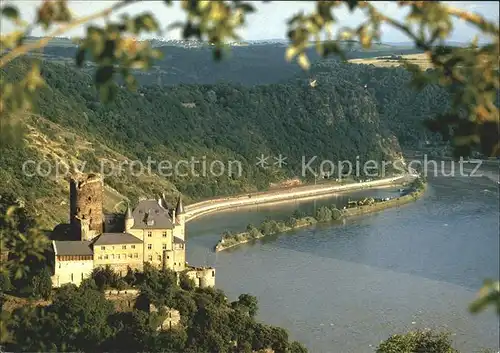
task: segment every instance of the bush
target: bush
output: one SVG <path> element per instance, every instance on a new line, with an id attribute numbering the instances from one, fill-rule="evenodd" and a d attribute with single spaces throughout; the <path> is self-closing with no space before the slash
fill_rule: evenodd
<path id="1" fill-rule="evenodd" d="M 31 285 L 32 293 L 33 297 L 37 298 L 41 298 L 46 300 L 50 298 L 52 289 L 52 282 L 50 274 L 46 266 L 42 271 L 34 276 L 31 281 Z"/>
<path id="2" fill-rule="evenodd" d="M 380 344 L 375 353 L 406 353 L 421 352 L 444 353 L 458 353 L 458 351 L 453 348 L 448 334 L 444 333 L 435 333 L 431 331 L 417 331 L 413 332 L 410 332 L 406 334 L 397 334 L 392 336 L 388 339 Z"/>
<path id="3" fill-rule="evenodd" d="M 321 222 L 324 222 L 332 220 L 332 212 L 328 207 L 324 206 L 320 208 L 319 208 L 316 213 L 316 219 Z"/>
<path id="4" fill-rule="evenodd" d="M 342 213 L 339 209 L 335 208 L 331 210 L 332 212 L 332 220 L 338 220 L 342 218 Z"/>
<path id="5" fill-rule="evenodd" d="M 298 221 L 297 219 L 293 217 L 289 217 L 286 222 L 285 221 L 286 226 L 293 228 L 295 228 L 297 225 Z"/>
<path id="6" fill-rule="evenodd" d="M 13 288 L 9 275 L 7 273 L 1 272 L 0 275 L 0 293 L 3 293 L 11 291 Z"/>
<path id="7" fill-rule="evenodd" d="M 179 284 L 182 289 L 188 291 L 193 291 L 196 287 L 194 280 L 189 277 L 185 272 L 184 272 L 180 274 L 179 280 Z"/>

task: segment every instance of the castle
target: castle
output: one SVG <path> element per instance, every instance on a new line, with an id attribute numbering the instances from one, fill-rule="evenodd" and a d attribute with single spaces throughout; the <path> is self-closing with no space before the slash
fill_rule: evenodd
<path id="1" fill-rule="evenodd" d="M 170 269 L 178 273 L 184 271 L 200 287 L 210 287 L 215 285 L 215 268 L 196 268 L 188 266 L 186 262 L 185 225 L 184 209 L 181 196 L 174 207 L 169 207 L 163 194 L 160 198 L 140 201 L 133 210 L 128 206 L 123 215 L 103 214 L 104 185 L 102 177 L 97 174 L 79 174 L 70 178 L 70 222 L 69 233 L 74 240 L 52 240 L 54 272 L 52 278 L 53 287 L 58 287 L 67 283 L 80 284 L 84 278 L 88 278 L 94 268 L 109 266 L 117 273 L 124 276 L 128 268 L 142 270 L 145 262 L 161 269 Z"/>

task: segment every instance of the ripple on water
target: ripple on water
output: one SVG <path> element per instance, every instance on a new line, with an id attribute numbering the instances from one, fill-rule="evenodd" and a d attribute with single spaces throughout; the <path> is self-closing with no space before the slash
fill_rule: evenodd
<path id="1" fill-rule="evenodd" d="M 409 205 L 349 221 L 345 225 L 305 229 L 251 245 L 244 245 L 232 251 L 209 255 L 217 267 L 217 286 L 225 290 L 232 299 L 245 292 L 258 296 L 259 302 L 259 318 L 265 322 L 287 328 L 293 338 L 303 342 L 312 352 L 371 353 L 381 340 L 393 333 L 412 329 L 430 327 L 453 331 L 456 347 L 466 352 L 473 352 L 479 347 L 487 346 L 497 348 L 499 338 L 497 317 L 493 314 L 484 314 L 473 318 L 466 310 L 483 278 L 490 276 L 499 278 L 498 246 L 498 190 L 495 197 L 480 192 L 485 185 L 467 184 L 464 180 L 434 179 L 425 198 Z M 255 225 L 265 218 L 285 215 L 297 206 L 282 208 L 262 208 L 233 214 L 229 217 L 222 214 L 198 220 L 188 226 L 188 260 L 206 253 L 207 238 L 215 243 L 223 230 L 221 225 L 228 224 L 236 230 L 241 230 L 251 220 Z M 314 207 L 310 201 L 301 207 Z"/>

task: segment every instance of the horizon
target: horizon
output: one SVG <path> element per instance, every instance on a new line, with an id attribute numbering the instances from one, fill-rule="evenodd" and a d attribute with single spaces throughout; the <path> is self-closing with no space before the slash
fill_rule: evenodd
<path id="1" fill-rule="evenodd" d="M 287 30 L 286 21 L 295 14 L 301 11 L 308 13 L 314 9 L 315 1 L 289 1 L 285 2 L 255 3 L 256 13 L 247 15 L 247 24 L 236 32 L 243 41 L 287 40 L 286 34 Z M 109 19 L 116 20 L 123 14 L 136 15 L 140 13 L 149 12 L 153 13 L 164 29 L 179 19 L 184 21 L 186 17 L 180 6 L 179 2 L 174 2 L 172 6 L 167 6 L 161 1 L 143 1 L 142 2 L 130 5 L 126 8 L 113 14 Z M 495 1 L 442 1 L 448 5 L 476 13 L 491 21 L 499 22 L 499 3 Z M 81 16 L 92 14 L 104 9 L 118 1 L 69 1 L 69 8 L 75 13 Z M 39 0 L 0 0 L 1 5 L 13 5 L 18 7 L 22 19 L 32 23 L 36 17 L 35 10 L 43 1 Z M 364 15 L 359 9 L 351 13 L 345 5 L 334 11 L 338 20 L 335 27 L 340 28 L 344 26 L 356 27 L 362 20 Z M 475 28 L 461 21 L 456 20 L 449 41 L 462 42 L 470 42 L 478 32 Z M 400 32 L 382 24 L 380 42 L 387 43 L 409 42 L 411 40 Z M 385 1 L 386 2 L 373 2 L 376 7 L 395 19 L 401 20 L 406 16 L 406 12 L 399 8 L 398 3 Z M 152 34 L 139 36 L 140 40 L 151 39 L 177 40 L 181 39 L 181 30 L 165 30 L 162 35 Z M 68 32 L 64 38 L 82 36 L 85 32 L 85 26 L 81 26 L 76 29 Z M 0 22 L 0 29 L 2 33 L 11 31 L 16 28 L 9 20 Z M 46 35 L 39 27 L 29 34 L 34 37 L 42 37 Z M 95 25 L 103 25 L 105 20 L 101 20 L 89 22 Z M 479 36 L 479 42 L 488 41 L 487 37 Z"/>

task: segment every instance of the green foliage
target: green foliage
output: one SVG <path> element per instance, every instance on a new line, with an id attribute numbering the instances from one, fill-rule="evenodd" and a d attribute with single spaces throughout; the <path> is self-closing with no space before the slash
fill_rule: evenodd
<path id="1" fill-rule="evenodd" d="M 220 290 L 211 288 L 186 290 L 178 286 L 173 273 L 146 266 L 145 272 L 134 272 L 133 275 L 141 289 L 141 295 L 138 300 L 145 300 L 145 306 L 138 305 L 132 312 L 116 312 L 111 302 L 105 299 L 103 293 L 94 289 L 91 278 L 78 288 L 73 285 L 65 285 L 56 292 L 52 304 L 44 308 L 39 307 L 18 309 L 13 314 L 8 326 L 12 336 L 5 348 L 10 351 L 36 351 L 133 352 L 141 351 L 164 352 L 240 352 L 244 348 L 254 350 L 271 347 L 278 352 L 304 352 L 297 343 L 289 343 L 287 331 L 258 323 L 254 319 L 258 309 L 257 298 L 244 293 L 234 303 L 229 303 L 224 293 Z M 179 310 L 181 317 L 181 325 L 166 331 L 157 331 L 157 326 L 165 319 L 163 305 Z M 159 310 L 153 313 L 149 312 L 149 303 L 154 304 Z"/>
<path id="2" fill-rule="evenodd" d="M 31 281 L 32 295 L 35 298 L 41 298 L 46 300 L 50 298 L 52 289 L 52 283 L 50 273 L 47 267 L 44 267 L 40 272 L 33 276 Z"/>
<path id="3" fill-rule="evenodd" d="M 21 206 L 17 199 L 11 194 L 3 192 L 0 196 L 0 247 L 3 259 L 0 262 L 0 271 L 6 275 L 19 279 L 26 276 L 30 270 L 27 264 L 31 259 L 39 260 L 43 258 L 44 253 L 47 249 L 49 244 L 48 240 L 36 225 L 35 219 L 30 216 L 25 208 Z"/>
<path id="4" fill-rule="evenodd" d="M 277 222 L 273 220 L 266 220 L 261 223 L 260 228 L 261 233 L 266 236 L 267 235 L 275 234 L 276 233 L 280 231 L 280 230 L 279 226 Z"/>
<path id="5" fill-rule="evenodd" d="M 381 343 L 377 348 L 376 353 L 405 353 L 422 352 L 445 353 L 458 353 L 458 351 L 453 348 L 448 334 L 442 333 L 435 333 L 431 331 L 418 331 L 414 332 L 410 332 L 406 334 L 400 334 L 394 335 Z"/>
<path id="6" fill-rule="evenodd" d="M 101 291 L 110 287 L 117 288 L 118 290 L 118 285 L 122 286 L 125 284 L 119 284 L 121 279 L 119 275 L 108 265 L 103 267 L 94 268 L 90 277 L 94 282 L 97 287 L 97 289 Z"/>
<path id="7" fill-rule="evenodd" d="M 248 294 L 242 294 L 238 297 L 238 301 L 231 303 L 231 306 L 235 309 L 239 310 L 243 310 L 245 312 L 251 317 L 255 317 L 258 311 L 258 306 L 256 297 L 253 296 Z"/>
<path id="8" fill-rule="evenodd" d="M 179 284 L 182 289 L 188 291 L 192 291 L 196 288 L 194 280 L 189 277 L 185 272 L 182 272 L 179 276 Z"/>
<path id="9" fill-rule="evenodd" d="M 487 307 L 491 306 L 495 307 L 497 314 L 500 315 L 500 282 L 489 279 L 484 281 L 484 284 L 480 291 L 477 299 L 471 304 L 469 308 L 472 313 L 478 313 L 484 311 Z"/>
<path id="10" fill-rule="evenodd" d="M 0 272 L 0 295 L 7 292 L 11 291 L 13 288 L 10 278 L 11 277 L 7 274 L 9 273 Z"/>
<path id="11" fill-rule="evenodd" d="M 331 209 L 325 206 L 323 206 L 319 208 L 316 213 L 316 219 L 321 222 L 326 222 L 332 220 L 332 213 Z"/>

